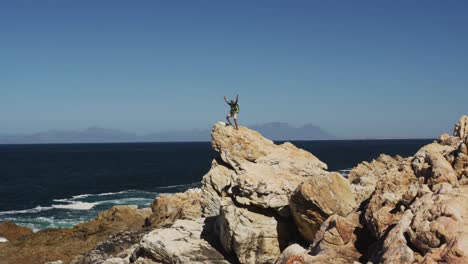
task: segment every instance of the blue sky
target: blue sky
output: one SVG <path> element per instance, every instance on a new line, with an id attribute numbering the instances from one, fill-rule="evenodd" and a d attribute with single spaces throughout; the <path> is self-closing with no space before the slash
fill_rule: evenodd
<path id="1" fill-rule="evenodd" d="M 228 110 L 222 99 L 224 95 L 232 97 L 239 92 L 241 108 L 240 122 L 246 124 L 285 121 L 295 125 L 313 123 L 339 136 L 350 138 L 375 137 L 434 137 L 444 131 L 451 132 L 453 124 L 463 114 L 468 113 L 468 1 L 196 1 L 167 1 L 7 0 L 0 3 L 0 133 L 27 133 L 53 129 L 81 129 L 94 125 L 140 133 L 178 129 L 205 129 L 224 117 Z"/>

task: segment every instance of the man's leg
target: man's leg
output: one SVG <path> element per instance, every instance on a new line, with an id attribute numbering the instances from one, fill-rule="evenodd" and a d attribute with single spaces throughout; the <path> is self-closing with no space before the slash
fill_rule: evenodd
<path id="1" fill-rule="evenodd" d="M 238 130 L 238 123 L 237 118 L 234 118 L 235 125 L 237 130 Z"/>
<path id="2" fill-rule="evenodd" d="M 232 124 L 230 120 L 230 115 L 227 115 L 226 118 L 230 126 L 231 125 L 232 127 Z"/>

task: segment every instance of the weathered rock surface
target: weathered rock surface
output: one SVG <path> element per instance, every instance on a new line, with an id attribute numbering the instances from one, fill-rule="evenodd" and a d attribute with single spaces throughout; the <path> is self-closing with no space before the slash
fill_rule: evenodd
<path id="1" fill-rule="evenodd" d="M 290 202 L 290 207 L 296 224 L 302 236 L 308 241 L 312 243 L 316 233 L 328 217 L 334 214 L 345 216 L 351 213 L 357 206 L 354 195 L 348 180 L 344 178 L 338 173 L 329 173 L 324 175 L 317 175 L 313 177 L 308 177 L 306 181 L 302 183 L 291 197 Z"/>
<path id="2" fill-rule="evenodd" d="M 237 203 L 241 205 L 275 210 L 282 215 L 288 215 L 289 196 L 306 177 L 325 174 L 326 165 L 311 154 L 288 143 L 276 145 L 271 141 L 261 136 L 258 132 L 242 127 L 237 130 L 222 123 L 217 123 L 212 129 L 212 144 L 214 149 L 219 152 L 220 158 L 214 161 L 211 170 L 205 175 L 202 183 L 203 197 L 202 207 L 205 215 L 219 215 L 219 207 L 221 198 L 225 193 Z"/>
<path id="3" fill-rule="evenodd" d="M 209 219 L 204 218 L 200 218 L 195 220 L 178 220 L 169 228 L 164 228 L 155 230 L 144 236 L 139 243 L 132 256 L 132 260 L 140 259 L 140 261 L 153 261 L 157 263 L 229 263 L 225 256 L 220 253 L 217 249 L 210 244 L 213 238 L 209 232 L 213 223 L 209 223 Z"/>
<path id="4" fill-rule="evenodd" d="M 403 214 L 399 206 L 405 203 L 404 197 L 411 185 L 417 181 L 417 179 L 411 167 L 411 159 L 398 157 L 393 158 L 382 154 L 373 164 L 377 166 L 371 168 L 370 174 L 377 175 L 378 179 L 373 193 L 364 211 L 364 220 L 366 225 L 373 236 L 379 239 L 386 233 L 388 227 L 396 224 L 400 219 Z M 381 170 L 383 166 L 385 169 Z"/>
<path id="5" fill-rule="evenodd" d="M 359 216 L 356 212 L 345 218 L 338 215 L 333 215 L 327 219 L 316 234 L 313 244 L 311 246 L 310 254 L 314 255 L 313 258 L 313 263 L 352 263 L 359 260 L 363 254 L 356 249 L 356 243 L 358 239 L 358 233 L 362 228 L 359 223 Z"/>
<path id="6" fill-rule="evenodd" d="M 234 252 L 241 263 L 274 263 L 281 252 L 287 245 L 287 242 L 291 241 L 295 235 L 295 228 L 290 222 L 272 215 L 267 215 L 250 211 L 244 208 L 237 207 L 228 201 L 223 201 L 218 222 L 219 226 L 220 241 L 226 252 Z"/>
<path id="7" fill-rule="evenodd" d="M 465 115 L 460 118 L 459 122 L 455 125 L 454 130 L 454 134 L 453 132 L 454 137 L 458 137 L 459 138 L 466 143 L 467 143 L 468 133 L 468 115 Z"/>
<path id="8" fill-rule="evenodd" d="M 13 241 L 28 235 L 32 234 L 33 232 L 32 230 L 26 227 L 19 226 L 15 224 L 8 221 L 6 221 L 0 224 L 0 237 L 6 238 L 9 241 Z"/>
<path id="9" fill-rule="evenodd" d="M 391 172 L 395 177 L 380 177 L 368 205 L 365 209 L 365 219 L 372 232 L 377 238 L 377 246 L 370 256 L 373 263 L 468 263 L 468 224 L 466 219 L 468 212 L 468 187 L 459 173 L 466 169 L 466 163 L 456 163 L 459 153 L 463 154 L 463 140 L 456 135 L 465 135 L 464 129 L 465 125 L 457 125 L 455 136 L 442 135 L 437 142 L 422 147 L 411 161 L 411 167 L 415 175 L 409 173 L 407 160 L 398 172 Z M 401 189 L 396 191 L 390 186 L 394 185 Z M 466 124 L 463 117 L 459 124 Z M 383 182 L 385 188 L 377 187 Z M 413 177 L 419 178 L 416 182 Z M 402 190 L 406 192 L 402 196 Z"/>
<path id="10" fill-rule="evenodd" d="M 43 263 L 49 261 L 63 260 L 66 264 L 77 255 L 88 251 L 95 247 L 99 242 L 103 241 L 111 235 L 117 234 L 127 230 L 141 230 L 145 220 L 152 212 L 148 209 L 138 209 L 137 206 L 116 206 L 108 210 L 101 212 L 95 220 L 79 224 L 72 228 L 54 229 L 41 230 L 26 237 L 18 240 L 0 244 L 0 260 L 6 263 Z"/>
<path id="11" fill-rule="evenodd" d="M 281 254 L 279 258 L 277 259 L 276 264 L 299 264 L 310 263 L 314 263 L 314 261 L 313 256 L 310 255 L 308 251 L 298 244 L 293 244 L 289 246 L 288 246 Z"/>
<path id="12" fill-rule="evenodd" d="M 153 201 L 151 208 L 152 214 L 149 219 L 153 228 L 172 225 L 177 219 L 196 219 L 201 217 L 201 189 L 190 189 L 183 193 L 167 194 L 162 194 Z"/>
<path id="13" fill-rule="evenodd" d="M 141 240 L 144 234 L 150 231 L 148 230 L 143 230 L 139 231 L 130 231 L 112 235 L 108 238 L 102 242 L 98 244 L 95 248 L 83 254 L 76 256 L 69 264 L 100 264 L 116 255 L 122 255 L 121 251 L 122 252 L 126 250 Z"/>

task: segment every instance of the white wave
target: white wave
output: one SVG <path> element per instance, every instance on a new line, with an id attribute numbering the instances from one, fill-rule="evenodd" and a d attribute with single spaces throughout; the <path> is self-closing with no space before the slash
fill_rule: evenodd
<path id="1" fill-rule="evenodd" d="M 352 169 L 353 168 L 346 168 L 348 169 L 344 169 L 337 171 L 344 177 L 348 177 L 348 175 Z"/>
<path id="2" fill-rule="evenodd" d="M 84 198 L 91 196 L 93 195 L 91 194 L 82 194 L 73 196 L 72 197 L 73 200 Z"/>
<path id="3" fill-rule="evenodd" d="M 37 213 L 39 212 L 53 209 L 53 207 L 47 207 L 37 206 L 37 207 L 29 209 L 21 210 L 15 210 L 0 212 L 0 215 L 5 215 L 20 214 L 33 213 Z"/>
<path id="4" fill-rule="evenodd" d="M 2 237 L 0 237 L 0 243 L 7 242 L 9 241 L 5 238 L 3 237 Z"/>
<path id="5" fill-rule="evenodd" d="M 186 191 L 186 192 L 191 193 L 201 193 L 201 188 L 191 188 Z"/>
<path id="6" fill-rule="evenodd" d="M 68 204 L 53 204 L 52 207 L 58 209 L 78 210 L 89 210 L 101 202 L 85 202 L 77 201 L 73 201 Z"/>
<path id="7" fill-rule="evenodd" d="M 123 191 L 115 192 L 111 192 L 96 194 L 96 196 L 105 196 L 114 195 L 127 193 L 135 190 L 127 190 Z"/>

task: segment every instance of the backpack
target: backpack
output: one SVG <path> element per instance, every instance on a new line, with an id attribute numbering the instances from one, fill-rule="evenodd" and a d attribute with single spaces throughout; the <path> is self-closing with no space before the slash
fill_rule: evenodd
<path id="1" fill-rule="evenodd" d="M 233 110 L 237 113 L 239 113 L 240 109 L 239 105 L 237 102 L 235 105 L 234 103 Z"/>

